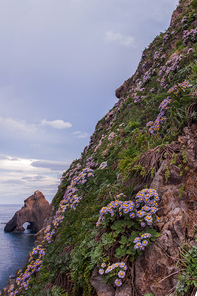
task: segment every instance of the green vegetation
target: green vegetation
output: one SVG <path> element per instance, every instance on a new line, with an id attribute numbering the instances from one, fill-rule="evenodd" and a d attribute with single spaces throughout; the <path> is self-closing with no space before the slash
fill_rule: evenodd
<path id="1" fill-rule="evenodd" d="M 112 267 L 112 262 L 122 262 L 129 266 L 143 253 L 145 246 L 157 239 L 160 235 L 154 227 L 154 221 L 159 218 L 156 216 L 157 204 L 155 200 L 156 211 L 152 207 L 151 223 L 141 218 L 140 213 L 147 203 L 137 201 L 135 187 L 143 185 L 143 190 L 152 197 L 151 189 L 147 189 L 163 161 L 167 162 L 163 170 L 166 183 L 170 178 L 170 168 L 175 165 L 183 178 L 189 169 L 186 150 L 184 145 L 175 143 L 187 123 L 191 124 L 197 120 L 197 110 L 195 109 L 197 81 L 197 44 L 191 40 L 189 45 L 185 45 L 182 38 L 176 41 L 176 34 L 182 34 L 184 24 L 190 29 L 195 18 L 193 8 L 197 8 L 197 1 L 193 0 L 185 13 L 187 19 L 181 24 L 184 14 L 178 17 L 176 26 L 156 37 L 152 44 L 144 52 L 144 57 L 140 63 L 135 79 L 127 80 L 127 88 L 119 101 L 97 125 L 89 146 L 84 149 L 80 159 L 74 161 L 69 168 L 63 175 L 62 181 L 53 200 L 55 211 L 53 221 L 50 228 L 46 231 L 42 246 L 45 252 L 39 265 L 39 269 L 31 273 L 27 286 L 23 285 L 27 267 L 40 258 L 38 253 L 32 255 L 32 261 L 27 264 L 22 271 L 19 284 L 14 287 L 15 291 L 20 291 L 17 295 L 38 296 L 56 295 L 81 296 L 94 296 L 94 291 L 89 281 L 93 271 L 96 266 L 114 269 L 103 276 L 103 280 L 117 286 L 115 281 L 118 272 L 122 271 L 120 264 L 117 268 Z M 179 278 L 177 289 L 177 295 L 187 295 L 190 288 L 197 285 L 197 252 L 195 247 L 191 246 L 182 250 L 182 274 Z M 183 195 L 185 185 L 181 185 L 179 197 Z M 126 205 L 133 207 L 129 214 L 126 209 Z M 131 277 L 129 267 L 126 275 Z M 137 238 L 143 243 L 138 246 Z M 175 47 L 169 48 L 169 42 Z"/>
<path id="2" fill-rule="evenodd" d="M 191 295 L 191 291 L 192 292 L 194 287 L 197 287 L 197 247 L 191 245 L 187 245 L 189 246 L 183 248 L 181 254 L 182 259 L 181 260 L 181 264 L 182 272 L 179 276 L 178 279 L 178 283 L 176 289 L 176 294 L 174 295 L 182 295 L 180 296 L 187 295 Z"/>
<path id="3" fill-rule="evenodd" d="M 197 0 L 193 0 L 191 3 L 191 5 L 195 10 L 197 7 Z"/>

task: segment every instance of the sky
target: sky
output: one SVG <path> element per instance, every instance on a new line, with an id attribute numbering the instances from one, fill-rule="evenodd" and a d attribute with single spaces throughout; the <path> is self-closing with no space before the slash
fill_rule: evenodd
<path id="1" fill-rule="evenodd" d="M 172 13 L 178 4 L 178 0 L 52 0 L 0 0 L 0 38 L 1 42 L 0 51 L 0 204 L 22 204 L 25 199 L 37 190 L 41 191 L 50 203 L 57 190 L 62 173 L 67 170 L 72 161 L 79 158 L 83 149 L 87 145 L 97 123 L 113 106 L 118 100 L 115 96 L 115 90 L 134 74 L 144 49 L 152 42 L 155 37 L 168 28 Z"/>

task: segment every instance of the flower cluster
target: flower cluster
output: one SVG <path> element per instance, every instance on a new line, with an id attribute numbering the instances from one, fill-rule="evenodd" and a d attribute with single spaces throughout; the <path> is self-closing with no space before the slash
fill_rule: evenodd
<path id="1" fill-rule="evenodd" d="M 167 99 L 164 99 L 161 103 L 159 107 L 160 111 L 163 111 L 168 109 L 170 107 L 168 106 L 171 102 L 173 100 L 169 98 L 171 97 L 167 97 Z"/>
<path id="2" fill-rule="evenodd" d="M 181 21 L 181 24 L 185 23 L 187 21 L 187 17 L 185 16 L 184 16 Z"/>
<path id="3" fill-rule="evenodd" d="M 49 243 L 53 242 L 52 241 L 52 237 L 55 233 L 55 229 L 60 225 L 64 218 L 64 213 L 67 209 L 76 210 L 76 206 L 78 205 L 82 198 L 82 196 L 78 196 L 76 193 L 78 190 L 77 185 L 82 185 L 86 183 L 88 178 L 92 177 L 94 176 L 93 172 L 95 172 L 93 170 L 87 167 L 83 169 L 82 170 L 82 171 L 78 173 L 78 175 L 74 177 L 71 181 L 70 185 L 67 188 L 63 198 L 60 203 L 52 222 L 53 229 L 52 230 L 51 226 L 47 226 L 44 233 L 45 234 L 44 238 L 43 243 L 46 241 Z"/>
<path id="4" fill-rule="evenodd" d="M 169 38 L 169 32 L 168 32 L 164 35 L 163 40 L 163 45 L 166 43 Z"/>
<path id="5" fill-rule="evenodd" d="M 161 80 L 161 82 L 158 77 L 158 80 L 156 81 L 160 81 L 160 84 L 162 87 L 166 88 L 167 85 L 165 76 L 163 76 Z"/>
<path id="6" fill-rule="evenodd" d="M 49 225 L 45 228 L 44 233 L 44 237 L 47 242 L 50 243 L 52 242 L 52 237 L 55 233 L 55 229 L 54 228 L 51 232 L 51 225 Z"/>
<path id="7" fill-rule="evenodd" d="M 99 141 L 98 145 L 95 147 L 94 152 L 95 152 L 99 149 L 101 145 L 103 140 L 104 140 L 105 136 L 103 134 L 101 138 Z"/>
<path id="8" fill-rule="evenodd" d="M 100 170 L 102 170 L 107 167 L 107 161 L 103 162 L 102 162 L 99 167 Z"/>
<path id="9" fill-rule="evenodd" d="M 72 178 L 76 176 L 77 176 L 78 172 L 81 168 L 81 165 L 78 163 L 75 168 L 72 168 L 74 164 L 72 164 L 71 169 L 66 175 L 61 178 L 65 179 L 63 178 L 68 178 L 68 181 L 71 181 Z"/>
<path id="10" fill-rule="evenodd" d="M 134 247 L 135 251 L 136 249 L 143 250 L 144 250 L 145 246 L 149 245 L 148 244 L 148 241 L 146 239 L 151 237 L 151 234 L 149 233 L 143 233 L 140 237 L 136 237 L 133 242 L 135 244 Z"/>
<path id="11" fill-rule="evenodd" d="M 150 121 L 145 125 L 148 127 L 150 126 L 149 131 L 153 136 L 154 134 L 154 132 L 158 131 L 160 127 L 160 124 L 161 126 L 166 119 L 167 119 L 165 115 L 165 110 L 166 110 L 170 107 L 168 106 L 172 100 L 168 97 L 166 98 L 168 99 L 164 99 L 161 103 L 159 107 L 160 112 L 157 117 L 155 121 L 156 122 Z"/>
<path id="12" fill-rule="evenodd" d="M 113 132 L 111 132 L 108 137 L 108 141 L 110 141 L 117 135 Z"/>
<path id="13" fill-rule="evenodd" d="M 152 70 L 154 69 L 150 68 L 144 75 L 142 81 L 144 83 L 151 78 Z"/>
<path id="14" fill-rule="evenodd" d="M 182 57 L 182 55 L 178 55 L 177 53 L 174 53 L 166 63 L 164 66 L 161 66 L 159 71 L 158 74 L 159 77 L 163 76 L 161 80 L 158 78 L 158 82 L 160 81 L 160 84 L 162 87 L 166 87 L 166 78 L 170 73 L 171 72 L 176 72 L 179 68 L 179 62 L 181 61 Z M 164 55 L 160 58 L 162 59 L 165 59 L 166 55 Z"/>
<path id="15" fill-rule="evenodd" d="M 190 52 L 194 52 L 194 49 L 193 48 L 189 48 L 187 52 L 187 54 L 190 54 Z"/>
<path id="16" fill-rule="evenodd" d="M 152 225 L 153 219 L 153 215 L 157 212 L 158 208 L 158 203 L 159 197 L 155 189 L 143 189 L 142 191 L 138 192 L 138 193 L 135 198 L 136 198 L 136 202 L 132 201 L 122 201 L 116 200 L 111 202 L 105 207 L 101 208 L 100 212 L 100 216 L 96 224 L 96 227 L 100 225 L 101 221 L 103 221 L 105 215 L 110 214 L 112 218 L 113 217 L 117 208 L 120 217 L 124 214 L 129 214 L 130 218 L 133 219 L 138 219 L 140 223 L 141 227 L 145 227 L 147 225 Z M 125 197 L 125 196 L 126 195 L 122 194 L 120 195 L 116 195 L 117 200 L 121 195 Z"/>
<path id="17" fill-rule="evenodd" d="M 163 54 L 160 59 L 161 61 L 161 62 L 166 58 L 166 54 Z"/>
<path id="18" fill-rule="evenodd" d="M 190 40 L 194 42 L 196 41 L 197 32 L 197 28 L 195 29 L 191 29 L 190 31 L 188 30 L 184 30 L 183 35 L 183 43 L 186 47 L 187 42 Z"/>
<path id="19" fill-rule="evenodd" d="M 85 164 L 86 168 L 94 168 L 98 166 L 98 163 L 95 163 L 93 157 L 91 157 L 87 159 L 86 162 L 86 166 Z"/>
<path id="20" fill-rule="evenodd" d="M 9 287 L 11 288 L 11 289 L 9 293 L 10 296 L 16 295 L 20 291 L 23 289 L 28 290 L 29 288 L 29 283 L 32 275 L 40 270 L 42 266 L 42 258 L 45 254 L 45 249 L 40 245 L 36 246 L 38 247 L 33 248 L 32 252 L 29 254 L 29 258 L 26 270 L 25 269 L 24 273 L 20 270 L 18 271 L 18 275 L 16 279 L 16 282 L 17 288 L 14 289 L 13 285 Z"/>
<path id="21" fill-rule="evenodd" d="M 135 92 L 133 95 L 134 99 L 134 103 L 136 103 L 140 101 L 141 101 L 141 97 Z"/>
<path id="22" fill-rule="evenodd" d="M 157 117 L 155 121 L 156 122 L 150 121 L 146 124 L 147 127 L 151 127 L 149 129 L 149 131 L 153 136 L 155 132 L 159 130 L 160 127 L 167 118 L 165 115 L 165 111 L 169 108 L 169 104 L 173 101 L 172 100 L 168 95 L 167 99 L 164 99 L 161 103 L 159 107 L 160 112 Z M 187 88 L 191 87 L 193 86 L 189 83 L 190 82 L 186 80 L 181 83 L 178 83 L 178 85 L 175 85 L 168 90 L 168 94 L 171 94 L 178 95 L 182 89 L 183 92 L 185 92 Z"/>
<path id="23" fill-rule="evenodd" d="M 8 288 L 8 292 L 7 290 L 9 296 L 14 296 L 18 294 L 18 292 L 16 289 L 14 292 L 14 285 L 12 285 L 14 284 L 10 285 L 9 290 Z M 1 296 L 1 291 L 0 294 Z"/>
<path id="24" fill-rule="evenodd" d="M 154 54 L 154 60 L 157 60 L 159 57 L 160 54 L 157 50 Z"/>
<path id="25" fill-rule="evenodd" d="M 181 89 L 184 93 L 186 90 L 186 89 L 191 87 L 193 86 L 189 83 L 190 82 L 186 80 L 181 83 L 178 83 L 178 85 L 175 85 L 168 90 L 168 94 L 171 94 L 172 93 L 176 95 L 180 93 Z"/>
<path id="26" fill-rule="evenodd" d="M 101 268 L 99 270 L 99 274 L 104 275 L 102 274 L 106 274 L 117 268 L 118 270 L 118 277 L 114 282 L 114 284 L 118 287 L 122 285 L 122 280 L 120 280 L 124 278 L 126 273 L 125 272 L 127 269 L 127 267 L 125 263 L 123 262 L 118 262 L 116 263 L 115 263 L 111 265 L 106 268 L 106 264 L 104 263 L 101 264 Z M 107 269 L 104 269 L 105 268 Z"/>
<path id="27" fill-rule="evenodd" d="M 169 76 L 167 75 L 172 71 L 174 72 L 179 69 L 179 65 L 178 65 L 182 58 L 182 55 L 177 55 L 176 53 L 172 55 L 171 59 L 166 62 L 166 67 L 165 76 Z"/>
<path id="28" fill-rule="evenodd" d="M 136 209 L 136 216 L 140 218 L 144 218 L 139 222 L 141 222 L 141 226 L 144 227 L 147 225 L 152 225 L 153 220 L 153 216 L 158 210 L 158 205 L 159 197 L 155 189 L 143 189 L 142 191 L 138 192 L 135 198 L 136 200 L 136 208 L 141 208 L 140 210 Z M 157 219 L 158 219 L 157 215 L 156 218 Z"/>

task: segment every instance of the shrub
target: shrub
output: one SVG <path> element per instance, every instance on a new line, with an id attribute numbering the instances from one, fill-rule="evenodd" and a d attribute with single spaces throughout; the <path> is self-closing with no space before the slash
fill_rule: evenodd
<path id="1" fill-rule="evenodd" d="M 191 3 L 191 5 L 195 10 L 197 7 L 197 0 L 193 0 Z"/>
<path id="2" fill-rule="evenodd" d="M 176 48 L 178 49 L 182 44 L 182 40 L 178 40 L 176 43 Z"/>

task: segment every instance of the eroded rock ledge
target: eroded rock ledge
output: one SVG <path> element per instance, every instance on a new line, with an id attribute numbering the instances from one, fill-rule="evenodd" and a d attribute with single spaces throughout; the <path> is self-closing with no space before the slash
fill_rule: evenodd
<path id="1" fill-rule="evenodd" d="M 49 203 L 45 198 L 45 197 L 41 192 L 37 190 L 34 194 L 29 197 L 24 201 L 24 205 L 20 210 L 16 212 L 12 219 L 7 223 L 4 229 L 4 231 L 9 232 L 21 232 L 25 230 L 23 226 L 24 222 L 29 222 L 30 224 L 27 228 L 34 232 L 38 232 L 43 226 L 44 221 L 49 211 Z"/>

